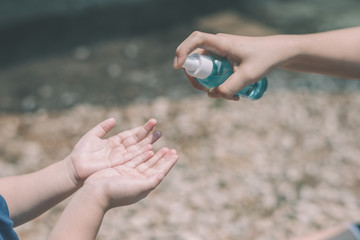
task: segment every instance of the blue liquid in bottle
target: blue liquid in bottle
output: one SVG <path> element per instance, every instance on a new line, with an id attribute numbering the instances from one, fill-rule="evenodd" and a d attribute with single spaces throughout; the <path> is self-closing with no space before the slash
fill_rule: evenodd
<path id="1" fill-rule="evenodd" d="M 206 56 L 195 53 L 187 57 L 187 58 L 183 66 L 188 74 L 197 78 L 197 79 L 201 84 L 209 89 L 216 87 L 223 83 L 227 78 L 231 76 L 233 72 L 230 64 L 226 58 Z M 268 82 L 266 77 L 256 82 L 247 86 L 234 95 L 245 98 L 252 100 L 256 100 L 262 97 L 267 90 Z"/>

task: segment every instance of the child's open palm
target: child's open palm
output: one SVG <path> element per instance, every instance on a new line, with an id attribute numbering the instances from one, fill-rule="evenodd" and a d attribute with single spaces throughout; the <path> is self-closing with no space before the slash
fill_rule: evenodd
<path id="1" fill-rule="evenodd" d="M 84 183 L 83 189 L 94 198 L 98 199 L 98 202 L 102 204 L 104 209 L 108 209 L 120 206 L 128 205 L 136 202 L 147 196 L 162 180 L 170 170 L 176 162 L 178 158 L 176 151 L 165 148 L 161 148 L 154 156 L 146 158 L 139 156 L 130 160 L 126 163 L 110 168 L 104 169 L 93 174 Z"/>
<path id="2" fill-rule="evenodd" d="M 76 184 L 82 184 L 85 179 L 92 174 L 100 170 L 123 164 L 135 158 L 148 158 L 153 157 L 152 144 L 161 137 L 161 131 L 156 131 L 151 134 L 150 133 L 154 128 L 157 123 L 155 119 L 151 119 L 144 125 L 125 131 L 106 139 L 102 138 L 115 126 L 115 119 L 111 118 L 102 122 L 84 135 L 75 146 L 72 152 L 66 160 L 68 168 L 71 177 Z"/>

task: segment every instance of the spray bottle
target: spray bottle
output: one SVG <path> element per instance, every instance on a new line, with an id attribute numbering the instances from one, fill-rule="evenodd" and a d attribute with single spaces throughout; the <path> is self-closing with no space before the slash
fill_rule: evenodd
<path id="1" fill-rule="evenodd" d="M 233 72 L 230 64 L 226 58 L 216 57 L 194 53 L 186 58 L 184 65 L 182 66 L 186 71 L 190 75 L 197 78 L 200 84 L 201 84 L 209 89 L 216 87 L 223 83 L 227 78 L 231 76 Z M 266 90 L 268 85 L 266 77 L 256 82 L 247 86 L 234 95 L 252 100 L 256 100 L 262 97 Z"/>

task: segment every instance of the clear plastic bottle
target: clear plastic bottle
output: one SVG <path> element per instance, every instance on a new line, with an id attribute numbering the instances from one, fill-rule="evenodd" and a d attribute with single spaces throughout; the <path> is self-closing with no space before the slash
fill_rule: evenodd
<path id="1" fill-rule="evenodd" d="M 230 64 L 226 58 L 216 57 L 194 53 L 186 58 L 184 65 L 182 66 L 186 71 L 190 75 L 197 78 L 197 79 L 201 84 L 209 89 L 216 87 L 223 83 L 233 72 Z M 265 92 L 267 88 L 268 83 L 266 77 L 257 82 L 247 86 L 234 95 L 252 100 L 256 100 L 262 97 Z"/>

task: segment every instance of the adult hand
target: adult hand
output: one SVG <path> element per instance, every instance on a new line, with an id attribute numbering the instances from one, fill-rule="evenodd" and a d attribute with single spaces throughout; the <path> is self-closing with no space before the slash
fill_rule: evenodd
<path id="1" fill-rule="evenodd" d="M 282 36 L 260 37 L 248 37 L 225 34 L 211 34 L 195 31 L 177 47 L 173 67 L 177 69 L 183 65 L 187 56 L 193 52 L 204 54 L 212 53 L 227 58 L 233 68 L 233 74 L 221 85 L 209 91 L 209 97 L 219 98 L 223 98 L 231 100 L 236 100 L 240 99 L 235 94 L 248 85 L 260 80 L 274 68 L 286 60 L 288 55 L 286 51 L 284 42 L 278 40 Z M 188 79 L 194 87 L 200 90 L 207 91 L 194 77 L 187 75 Z"/>

